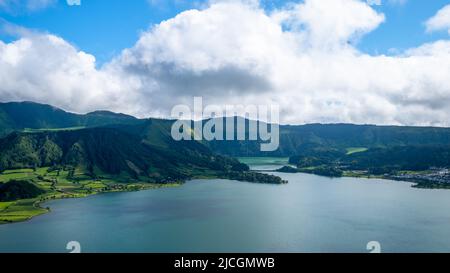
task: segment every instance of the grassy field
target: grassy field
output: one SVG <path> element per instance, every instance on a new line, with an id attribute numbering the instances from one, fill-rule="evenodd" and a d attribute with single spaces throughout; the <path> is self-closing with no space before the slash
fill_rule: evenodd
<path id="1" fill-rule="evenodd" d="M 366 171 L 344 171 L 343 173 L 343 177 L 363 178 L 383 179 L 385 177 L 382 175 L 376 175 L 370 174 Z"/>
<path id="2" fill-rule="evenodd" d="M 72 172 L 74 176 L 70 176 L 70 171 L 66 169 L 54 170 L 47 168 L 38 168 L 34 170 L 32 169 L 9 170 L 0 174 L 0 183 L 5 183 L 11 180 L 27 180 L 32 182 L 47 192 L 35 199 L 21 200 L 10 202 L 0 202 L 0 224 L 4 224 L 25 221 L 42 214 L 46 213 L 50 210 L 39 206 L 44 202 L 57 199 L 76 198 L 80 198 L 102 193 L 115 192 L 135 191 L 180 185 L 179 183 L 167 184 L 129 183 L 120 183 L 111 179 L 99 179 L 95 180 L 86 175 L 83 170 L 77 169 Z"/>
<path id="3" fill-rule="evenodd" d="M 11 180 L 16 180 L 31 179 L 35 179 L 39 174 L 31 169 L 19 169 L 21 170 L 16 170 L 6 171 L 1 174 L 0 175 L 0 183 L 3 182 L 7 182 Z"/>
<path id="4" fill-rule="evenodd" d="M 10 223 L 24 221 L 31 219 L 31 218 L 48 212 L 48 210 L 41 208 L 37 205 L 38 199 L 30 199 L 26 200 L 21 200 L 13 202 L 0 203 L 0 224 Z"/>
<path id="5" fill-rule="evenodd" d="M 15 203 L 16 202 L 0 202 L 0 211 L 7 209 L 7 208 Z"/>
<path id="6" fill-rule="evenodd" d="M 72 131 L 84 129 L 87 127 L 70 127 L 68 128 L 63 128 L 45 129 L 35 129 L 27 128 L 23 130 L 23 132 L 28 133 L 45 132 L 50 132 L 67 131 Z"/>
<path id="7" fill-rule="evenodd" d="M 241 157 L 237 159 L 242 163 L 249 165 L 286 165 L 290 162 L 288 157 Z"/>
<path id="8" fill-rule="evenodd" d="M 351 155 L 352 154 L 364 152 L 368 150 L 368 148 L 360 147 L 350 147 L 352 148 L 347 148 L 346 151 L 347 151 L 347 155 Z"/>

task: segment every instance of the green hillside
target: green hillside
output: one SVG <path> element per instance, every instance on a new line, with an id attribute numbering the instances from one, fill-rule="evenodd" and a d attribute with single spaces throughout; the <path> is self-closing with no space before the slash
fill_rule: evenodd
<path id="1" fill-rule="evenodd" d="M 117 179 L 125 182 L 130 181 L 164 182 L 184 180 L 204 172 L 221 173 L 240 169 L 241 164 L 237 160 L 213 154 L 209 149 L 197 142 L 176 142 L 162 136 L 153 144 L 152 134 L 150 136 L 127 133 L 125 129 L 109 128 L 93 128 L 73 131 L 66 131 L 31 133 L 13 133 L 0 140 L 0 171 L 15 169 L 51 167 L 73 168 L 93 178 L 106 177 Z"/>
<path id="2" fill-rule="evenodd" d="M 136 124 L 141 121 L 131 116 L 104 111 L 98 111 L 82 115 L 67 112 L 58 108 L 49 105 L 39 104 L 31 102 L 12 102 L 10 103 L 0 103 L 0 136 L 4 136 L 14 131 L 34 131 L 38 130 L 68 128 L 68 129 L 100 126 L 110 124 Z"/>

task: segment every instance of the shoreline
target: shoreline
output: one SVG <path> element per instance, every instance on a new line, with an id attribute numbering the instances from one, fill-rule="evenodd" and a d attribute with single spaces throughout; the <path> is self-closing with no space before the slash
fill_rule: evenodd
<path id="1" fill-rule="evenodd" d="M 129 189 L 128 187 L 122 190 L 115 189 L 110 191 L 94 192 L 89 194 L 85 194 L 63 193 L 59 192 L 59 195 L 54 193 L 48 194 L 48 193 L 33 199 L 28 199 L 18 200 L 10 202 L 2 202 L 5 203 L 12 203 L 0 211 L 0 226 L 25 222 L 32 220 L 33 218 L 41 216 L 51 212 L 51 207 L 44 207 L 44 204 L 51 201 L 58 201 L 70 199 L 81 199 L 102 194 L 119 193 L 136 192 L 149 190 L 153 190 L 165 188 L 180 187 L 185 183 L 183 182 L 173 182 L 175 183 L 153 184 L 123 184 L 123 186 L 128 186 L 137 187 L 134 189 Z M 20 217 L 20 211 L 18 211 L 17 218 L 16 220 L 8 220 L 2 219 L 2 214 L 11 207 L 18 203 L 23 203 L 28 204 L 33 203 L 29 206 L 36 210 L 32 216 L 26 217 Z"/>
<path id="2" fill-rule="evenodd" d="M 341 177 L 356 178 L 377 179 L 385 180 L 390 181 L 397 182 L 410 183 L 412 188 L 423 189 L 432 189 L 449 190 L 450 188 L 450 184 L 447 185 L 443 184 L 438 184 L 418 179 L 403 179 L 390 176 L 380 175 L 381 176 L 372 175 L 374 176 L 362 175 L 353 174 L 351 175 L 344 175 Z"/>
<path id="3" fill-rule="evenodd" d="M 34 199 L 18 200 L 10 202 L 0 202 L 0 205 L 9 203 L 11 204 L 5 206 L 0 212 L 0 226 L 5 225 L 26 222 L 34 218 L 51 212 L 51 208 L 44 205 L 50 201 L 56 201 L 68 199 L 81 199 L 102 194 L 118 193 L 135 192 L 160 189 L 164 188 L 179 187 L 187 183 L 184 181 L 182 182 L 178 182 L 159 184 L 140 183 L 128 184 L 120 183 L 114 185 L 118 187 L 107 191 L 102 191 L 82 194 L 59 191 L 44 194 Z M 344 175 L 341 177 L 333 177 L 323 176 L 331 179 L 336 178 L 351 178 L 368 179 L 370 180 L 377 179 L 396 182 L 410 183 L 412 188 L 423 189 L 432 189 L 443 190 L 450 189 L 450 185 L 447 187 L 440 185 L 427 184 L 426 182 L 414 181 L 403 179 L 396 179 L 392 177 L 382 176 L 371 176 L 353 173 Z M 1 218 L 6 216 L 4 214 L 11 206 L 19 205 L 32 207 L 34 210 L 33 214 L 27 217 L 19 215 L 21 211 L 17 211 L 17 218 L 13 220 L 6 220 Z M 227 179 L 223 177 L 208 175 L 199 175 L 189 180 Z M 274 170 L 250 170 L 254 172 L 277 174 L 275 173 L 287 173 Z M 313 175 L 317 175 L 306 172 L 299 171 L 298 173 Z M 10 214 L 9 218 L 16 215 Z M 252 184 L 256 182 L 248 182 Z"/>
<path id="4" fill-rule="evenodd" d="M 44 207 L 45 202 L 68 199 L 80 199 L 101 194 L 132 192 L 182 186 L 187 181 L 178 181 L 180 182 L 162 183 L 156 184 L 148 183 L 129 183 L 131 184 L 120 183 L 112 184 L 110 190 L 93 191 L 88 193 L 83 193 L 65 192 L 62 190 L 58 190 L 46 193 L 33 199 L 25 199 L 8 202 L 0 202 L 0 205 L 10 203 L 0 210 L 0 225 L 4 225 L 25 222 L 37 217 L 51 212 L 50 207 Z M 264 183 L 255 181 L 259 176 L 245 177 L 238 176 L 233 178 L 230 174 L 217 174 L 213 175 L 209 174 L 205 174 L 201 175 L 196 175 L 188 180 L 200 179 L 198 180 L 217 179 L 227 179 L 241 182 L 258 183 Z M 7 210 L 14 206 L 22 208 L 21 210 L 13 211 L 11 212 Z M 279 178 L 282 183 L 272 183 L 275 184 L 283 184 L 288 183 Z M 248 174 L 253 172 L 247 172 Z M 272 177 L 271 179 L 276 179 Z"/>
<path id="5" fill-rule="evenodd" d="M 410 183 L 412 188 L 420 189 L 437 190 L 450 190 L 450 184 L 447 185 L 443 184 L 438 184 L 418 179 L 401 179 L 389 176 L 380 175 L 380 176 L 373 175 L 369 175 L 357 174 L 354 173 L 350 174 L 345 174 L 339 177 L 327 176 L 322 176 L 323 177 L 327 177 L 331 179 L 336 178 L 356 178 L 369 179 L 369 180 L 373 179 L 377 179 L 396 182 Z M 290 173 L 288 172 L 281 172 L 277 170 L 270 171 L 269 169 L 264 172 L 281 173 Z M 311 173 L 307 172 L 299 171 L 295 173 L 298 173 L 321 176 L 316 174 Z"/>

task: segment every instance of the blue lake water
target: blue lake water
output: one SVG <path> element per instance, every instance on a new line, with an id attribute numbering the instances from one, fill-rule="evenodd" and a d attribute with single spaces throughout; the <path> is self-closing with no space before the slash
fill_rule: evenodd
<path id="1" fill-rule="evenodd" d="M 112 193 L 80 199 L 53 201 L 46 204 L 52 208 L 52 212 L 27 222 L 0 226 L 0 252 L 68 252 L 65 248 L 68 241 L 79 241 L 83 252 L 280 252 L 367 252 L 366 246 L 369 241 L 381 242 L 383 252 L 450 252 L 450 190 L 425 190 L 412 188 L 410 183 L 352 178 L 331 179 L 307 174 L 277 174 L 290 182 L 286 185 L 265 185 L 222 180 L 194 180 L 180 187 L 127 193 Z"/>

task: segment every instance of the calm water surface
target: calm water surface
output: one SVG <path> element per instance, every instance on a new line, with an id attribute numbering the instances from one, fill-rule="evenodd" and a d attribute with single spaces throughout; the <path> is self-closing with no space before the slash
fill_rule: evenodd
<path id="1" fill-rule="evenodd" d="M 52 208 L 52 212 L 27 222 L 0 226 L 0 252 L 66 252 L 65 247 L 68 241 L 80 241 L 83 252 L 365 252 L 368 241 L 380 241 L 384 252 L 450 252 L 450 190 L 421 190 L 412 188 L 409 183 L 349 178 L 333 179 L 304 174 L 277 174 L 289 181 L 289 185 L 264 185 L 222 180 L 191 181 L 180 187 L 129 193 L 112 193 L 81 199 L 53 201 L 46 204 Z M 263 167 L 254 165 L 255 170 Z"/>

